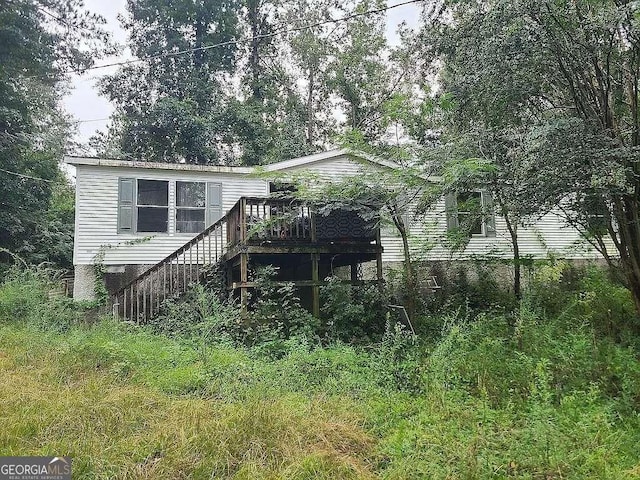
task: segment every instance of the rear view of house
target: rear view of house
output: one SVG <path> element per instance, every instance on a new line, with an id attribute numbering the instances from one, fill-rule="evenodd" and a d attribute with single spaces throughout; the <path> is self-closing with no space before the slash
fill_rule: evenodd
<path id="1" fill-rule="evenodd" d="M 74 298 L 94 299 L 97 279 L 104 280 L 110 295 L 120 295 L 120 308 L 130 314 L 147 307 L 144 301 L 138 306 L 138 288 L 154 291 L 161 285 L 167 296 L 166 285 L 180 284 L 183 290 L 189 282 L 197 280 L 203 265 L 224 261 L 229 265 L 227 287 L 245 292 L 251 285 L 246 272 L 251 262 L 279 263 L 283 280 L 297 280 L 313 293 L 335 266 L 351 266 L 352 270 L 362 263 L 371 262 L 378 267 L 371 269 L 376 280 L 384 263 L 391 264 L 403 261 L 402 242 L 393 229 L 366 224 L 345 213 L 334 218 L 318 217 L 303 204 L 270 198 L 271 182 L 257 175 L 252 168 L 158 163 L 66 156 L 65 162 L 76 167 L 76 224 L 74 244 L 75 283 Z M 285 175 L 307 171 L 317 174 L 318 181 L 329 182 L 377 168 L 399 168 L 391 162 L 372 160 L 335 150 L 281 162 L 263 167 L 268 173 Z M 520 234 L 522 255 L 540 258 L 550 254 L 568 258 L 594 257 L 593 253 L 585 249 L 577 232 L 565 226 L 557 216 L 550 214 Z M 419 260 L 447 260 L 453 257 L 437 240 L 466 212 L 456 208 L 446 204 L 443 198 L 420 222 L 407 215 L 412 242 L 421 253 Z M 491 215 L 478 224 L 466 249 L 458 258 L 485 255 L 509 258 L 512 253 L 502 218 Z M 480 202 L 489 202 L 488 192 L 475 192 Z M 159 305 L 163 295 L 156 292 L 155 304 Z"/>

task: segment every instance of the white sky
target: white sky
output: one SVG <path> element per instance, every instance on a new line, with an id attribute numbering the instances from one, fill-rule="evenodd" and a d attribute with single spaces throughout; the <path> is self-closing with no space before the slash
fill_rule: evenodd
<path id="1" fill-rule="evenodd" d="M 106 130 L 108 118 L 113 111 L 113 107 L 107 99 L 99 95 L 95 85 L 97 79 L 102 75 L 113 73 L 117 69 L 113 67 L 88 72 L 82 76 L 74 75 L 72 79 L 71 91 L 63 100 L 64 108 L 79 122 L 77 140 L 84 143 L 97 131 Z M 121 27 L 117 18 L 118 14 L 126 12 L 126 0 L 85 0 L 86 9 L 104 16 L 107 21 L 106 28 L 112 32 L 115 40 L 124 45 L 128 39 L 126 33 Z M 390 45 L 395 45 L 399 42 L 396 33 L 399 23 L 405 22 L 410 27 L 414 27 L 418 24 L 420 8 L 418 4 L 409 4 L 387 11 L 387 38 Z M 124 59 L 129 58 L 128 50 L 123 49 L 120 55 L 99 60 L 97 64 L 109 63 Z M 403 0 L 387 0 L 387 5 L 394 5 L 399 3 Z"/>

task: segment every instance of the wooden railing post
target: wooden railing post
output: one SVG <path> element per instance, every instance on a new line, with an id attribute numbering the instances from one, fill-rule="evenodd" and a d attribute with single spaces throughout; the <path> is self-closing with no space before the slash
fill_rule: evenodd
<path id="1" fill-rule="evenodd" d="M 316 213 L 309 206 L 310 224 L 310 238 L 312 243 L 316 243 L 317 241 L 316 224 Z"/>
<path id="2" fill-rule="evenodd" d="M 244 197 L 240 199 L 239 204 L 240 216 L 239 214 L 240 232 L 240 242 L 244 243 L 246 240 L 246 209 L 247 201 Z"/>

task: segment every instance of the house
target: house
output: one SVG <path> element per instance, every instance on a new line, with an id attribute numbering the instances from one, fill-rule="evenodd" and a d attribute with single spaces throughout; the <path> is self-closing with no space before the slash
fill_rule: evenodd
<path id="1" fill-rule="evenodd" d="M 251 234 L 260 242 L 251 248 L 265 256 L 271 253 L 264 248 L 281 248 L 276 254 L 318 254 L 319 265 L 311 274 L 323 276 L 322 259 L 341 259 L 342 264 L 354 266 L 367 262 L 394 264 L 403 261 L 402 239 L 390 228 L 351 238 L 339 245 L 338 237 L 328 236 L 322 251 L 292 250 L 284 240 L 284 232 L 298 232 L 287 237 L 303 243 L 313 241 L 303 236 L 312 232 L 304 223 L 311 220 L 311 214 L 296 204 L 297 220 L 289 218 L 289 225 L 271 226 L 268 235 L 252 232 L 250 223 L 257 218 L 264 222 L 273 217 L 279 205 L 264 202 L 270 194 L 270 181 L 255 174 L 254 168 L 156 163 L 68 156 L 63 160 L 76 168 L 76 218 L 74 245 L 75 282 L 74 297 L 78 299 L 92 299 L 96 288 L 96 266 L 99 265 L 109 291 L 113 294 L 127 286 L 132 288 L 128 301 L 125 294 L 122 301 L 131 303 L 137 294 L 130 283 L 150 268 L 157 278 L 147 281 L 154 285 L 176 282 L 176 275 L 186 284 L 185 272 L 231 254 L 226 250 L 231 241 L 244 243 Z M 558 216 L 550 213 L 519 234 L 521 255 L 544 259 L 551 253 L 562 258 L 596 258 L 597 254 L 589 249 L 575 230 L 566 226 Z M 367 169 L 398 168 L 393 162 L 351 154 L 344 150 L 334 150 L 280 162 L 263 167 L 267 172 L 286 174 L 307 171 L 316 173 L 321 182 L 360 174 Z M 458 258 L 487 255 L 511 258 L 511 248 L 504 220 L 491 217 L 478 224 L 468 245 Z M 452 208 L 443 199 L 422 222 L 410 222 L 411 239 L 417 245 L 440 237 L 452 223 L 444 212 Z M 432 242 L 429 249 L 420 248 L 422 260 L 448 260 L 452 253 L 437 242 Z M 240 251 L 237 269 L 230 272 L 229 285 L 248 286 L 247 265 Z M 489 201 L 486 192 L 476 192 L 478 202 Z M 205 252 L 213 248 L 221 251 L 205 259 Z M 303 281 L 317 286 L 319 279 L 309 278 Z M 163 261 L 169 265 L 160 273 L 158 264 Z M 237 220 L 228 215 L 235 208 L 238 214 Z M 459 210 L 454 222 L 466 213 Z M 211 229 L 203 237 L 198 235 L 206 229 Z M 250 199 L 240 205 L 240 198 Z"/>

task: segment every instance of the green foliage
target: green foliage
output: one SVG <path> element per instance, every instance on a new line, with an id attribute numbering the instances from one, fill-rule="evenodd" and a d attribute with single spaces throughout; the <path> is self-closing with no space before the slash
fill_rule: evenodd
<path id="1" fill-rule="evenodd" d="M 579 289 L 577 315 L 582 315 L 599 334 L 626 344 L 635 342 L 640 330 L 640 318 L 634 307 L 633 298 L 628 289 L 609 278 L 606 271 L 595 267 L 587 268 L 585 275 L 577 281 Z"/>
<path id="2" fill-rule="evenodd" d="M 342 282 L 339 278 L 331 277 L 327 285 L 321 287 L 320 294 L 322 303 L 321 312 L 327 339 L 336 340 L 352 343 L 367 343 L 380 338 L 385 331 L 387 305 L 390 303 L 388 293 L 376 285 L 363 285 L 355 288 Z"/>
<path id="3" fill-rule="evenodd" d="M 287 351 L 287 339 L 294 338 L 305 341 L 313 341 L 317 338 L 318 326 L 318 320 L 302 307 L 296 288 L 292 283 L 280 284 L 275 282 L 277 271 L 271 266 L 263 266 L 254 272 L 253 280 L 256 284 L 250 304 L 248 320 L 243 326 L 245 333 L 245 341 L 250 345 L 258 346 L 269 354 L 278 356 Z"/>
<path id="4" fill-rule="evenodd" d="M 118 108 L 117 119 L 111 134 L 116 136 L 122 153 L 152 161 L 178 162 L 183 159 L 192 163 L 217 163 L 221 155 L 216 146 L 222 139 L 228 124 L 223 90 L 218 79 L 233 70 L 236 48 L 233 42 L 218 48 L 200 49 L 188 55 L 165 55 L 170 52 L 182 51 L 229 41 L 238 35 L 238 20 L 235 13 L 239 3 L 234 0 L 207 0 L 203 2 L 138 0 L 127 3 L 128 13 L 122 23 L 129 33 L 132 51 L 137 57 L 150 59 L 146 65 L 128 65 L 102 80 L 101 90 Z M 108 137 L 106 147 L 113 142 Z"/>
<path id="5" fill-rule="evenodd" d="M 105 20 L 84 10 L 80 0 L 60 2 L 25 0 L 4 2 L 0 11 L 0 117 L 0 197 L 0 246 L 20 255 L 32 263 L 53 262 L 65 268 L 70 266 L 70 237 L 73 222 L 59 209 L 56 196 L 66 187 L 57 163 L 68 146 L 70 134 L 70 122 L 68 116 L 61 111 L 59 102 L 64 91 L 66 69 L 79 69 L 91 65 L 94 55 L 109 49 L 108 36 L 101 27 Z"/>
<path id="6" fill-rule="evenodd" d="M 586 390 L 597 391 L 600 398 L 616 399 L 619 408 L 638 409 L 637 389 L 640 384 L 640 371 L 637 359 L 632 350 L 616 347 L 609 338 L 594 342 L 592 329 L 586 325 L 567 324 L 562 321 L 543 322 L 534 313 L 522 308 L 513 327 L 509 318 L 502 316 L 481 316 L 472 322 L 451 321 L 447 332 L 434 351 L 429 362 L 431 387 L 448 391 L 460 391 L 485 399 L 493 405 L 519 404 L 521 408 L 536 408 L 542 405 L 560 404 L 566 396 Z"/>
<path id="7" fill-rule="evenodd" d="M 36 225 L 34 234 L 28 242 L 24 242 L 16 251 L 30 263 L 37 264 L 45 262 L 70 271 L 73 267 L 73 246 L 75 203 L 75 192 L 72 186 L 65 181 L 61 181 L 53 185 L 49 206 L 44 212 L 40 222 Z"/>
<path id="8" fill-rule="evenodd" d="M 632 219 L 638 209 L 638 192 L 639 183 L 637 153 L 640 137 L 633 125 L 637 125 L 640 115 L 637 104 L 638 86 L 625 73 L 637 69 L 640 49 L 637 6 L 608 0 L 563 2 L 544 0 L 538 2 L 505 0 L 475 1 L 442 0 L 426 13 L 421 54 L 443 66 L 440 78 L 444 90 L 455 96 L 455 107 L 447 119 L 445 130 L 453 144 L 462 144 L 467 157 L 483 157 L 499 167 L 491 182 L 501 213 L 512 227 L 517 227 L 523 217 L 561 205 L 564 216 L 571 225 L 579 229 L 598 251 L 625 276 L 633 296 L 636 310 L 640 313 L 640 271 L 637 267 L 640 230 Z M 614 249 L 606 237 L 612 237 Z"/>
<path id="9" fill-rule="evenodd" d="M 209 336 L 205 318 L 214 326 L 233 322 L 226 309 L 200 289 L 192 293 L 191 310 L 185 305 L 166 314 L 165 321 L 175 325 L 166 335 L 157 333 L 160 325 L 145 327 L 105 319 L 95 323 L 71 322 L 60 332 L 47 295 L 50 276 L 32 271 L 13 274 L 0 288 L 0 382 L 5 386 L 0 393 L 7 425 L 0 433 L 0 449 L 7 453 L 32 452 L 36 455 L 65 447 L 74 457 L 79 476 L 122 476 L 250 478 L 493 478 L 497 476 L 531 478 L 634 478 L 639 460 L 640 365 L 637 349 L 620 345 L 591 326 L 601 314 L 585 295 L 584 316 L 545 316 L 523 304 L 516 315 L 483 314 L 467 318 L 450 313 L 442 316 L 442 337 L 426 345 L 399 325 L 388 325 L 380 343 L 356 346 L 333 342 L 323 347 L 289 337 L 285 350 L 274 356 L 272 349 L 234 344 L 219 329 Z M 609 288 L 609 280 L 598 271 L 567 283 L 591 291 Z M 549 271 L 549 289 L 560 275 Z M 616 293 L 610 300 L 615 306 L 621 300 Z"/>
<path id="10" fill-rule="evenodd" d="M 208 343 L 230 341 L 238 338 L 241 328 L 239 313 L 235 305 L 221 301 L 218 294 L 198 284 L 193 286 L 181 298 L 167 300 L 164 304 L 159 315 L 151 319 L 149 324 L 153 330 L 168 336 L 174 336 L 186 339 L 194 339 L 204 345 Z"/>
<path id="11" fill-rule="evenodd" d="M 513 311 L 517 306 L 517 300 L 512 291 L 506 290 L 502 280 L 498 277 L 499 273 L 505 271 L 507 267 L 504 262 L 479 259 L 475 261 L 463 262 L 449 266 L 446 272 L 442 271 L 439 277 L 443 283 L 443 288 L 427 307 L 432 311 L 457 311 L 462 317 L 471 318 L 480 312 L 492 311 L 499 312 L 506 312 Z"/>
<path id="12" fill-rule="evenodd" d="M 39 326 L 56 331 L 64 331 L 88 318 L 92 304 L 75 303 L 61 294 L 59 285 L 60 271 L 53 270 L 42 267 L 19 267 L 11 268 L 3 277 L 3 282 L 0 286 L 0 321 L 9 321 Z"/>

